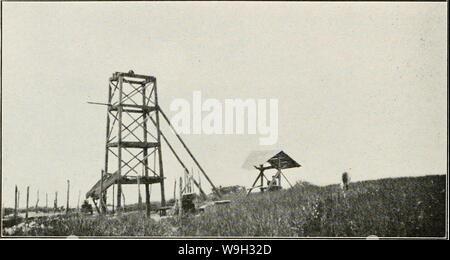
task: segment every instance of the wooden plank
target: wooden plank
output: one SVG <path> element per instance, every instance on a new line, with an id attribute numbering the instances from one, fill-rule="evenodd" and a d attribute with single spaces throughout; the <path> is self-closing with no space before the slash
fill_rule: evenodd
<path id="1" fill-rule="evenodd" d="M 256 166 L 253 167 L 259 170 L 264 170 L 275 169 L 277 168 L 273 166 L 269 166 L 263 167 L 262 165 L 258 167 Z"/>
<path id="2" fill-rule="evenodd" d="M 99 214 L 101 214 L 101 213 L 100 209 L 99 209 L 95 199 L 92 198 L 92 200 L 96 209 Z"/>
<path id="3" fill-rule="evenodd" d="M 145 194 L 146 202 L 145 200 L 146 206 L 146 217 L 150 217 L 151 212 L 150 193 L 150 189 L 149 184 L 145 184 Z M 146 144 L 147 142 L 147 111 L 143 109 L 142 108 L 143 125 L 142 123 L 143 133 L 143 139 Z M 144 176 L 148 178 L 148 148 L 143 148 L 143 156 L 144 172 Z M 146 93 L 146 88 L 142 86 L 142 103 L 144 108 L 146 103 L 146 101 L 145 103 Z M 139 195 L 140 197 L 140 192 Z"/>
<path id="4" fill-rule="evenodd" d="M 262 176 L 264 176 L 263 171 L 261 171 L 260 175 L 261 173 L 261 186 L 260 191 L 263 192 L 264 192 L 263 185 L 264 187 L 264 181 Z"/>
<path id="5" fill-rule="evenodd" d="M 156 110 L 156 107 L 154 106 L 141 105 L 129 104 L 113 105 L 105 104 L 109 106 L 109 111 L 118 111 L 119 107 L 122 107 L 123 109 L 122 111 L 125 112 L 124 108 L 133 108 L 140 112 L 141 113 L 146 112 L 148 113 Z"/>
<path id="6" fill-rule="evenodd" d="M 122 119 L 122 112 L 123 106 L 122 108 L 123 88 L 123 77 L 119 75 L 119 93 L 118 120 L 118 140 L 117 144 L 118 150 L 118 169 L 117 171 L 118 175 L 118 179 L 122 178 L 121 177 L 122 167 L 122 124 L 123 126 Z M 117 212 L 120 213 L 122 209 L 121 208 L 121 195 L 122 191 L 121 188 L 121 184 L 119 181 L 117 184 Z"/>
<path id="7" fill-rule="evenodd" d="M 123 112 L 127 112 L 131 111 L 134 112 L 138 112 L 142 113 L 143 111 L 148 112 L 148 113 L 156 110 L 156 107 L 154 106 L 143 105 L 133 104 L 128 104 L 124 103 L 115 105 L 110 103 L 113 101 L 109 100 L 108 103 L 96 102 L 87 101 L 88 104 L 101 105 L 108 106 L 108 111 L 118 111 L 119 106 L 122 106 L 123 108 Z M 125 108 L 133 108 L 136 110 L 128 110 Z"/>
<path id="8" fill-rule="evenodd" d="M 104 180 L 104 190 L 108 189 L 108 188 L 114 184 L 120 183 L 122 185 L 138 184 L 137 176 L 122 176 L 122 178 L 118 182 L 119 174 L 115 173 Z M 139 178 L 139 182 L 142 184 L 149 184 L 160 183 L 162 179 L 161 177 L 157 176 L 150 176 L 146 177 L 144 176 L 140 176 Z M 98 198 L 100 191 L 99 182 L 97 182 L 90 190 L 86 195 L 86 197 L 91 197 Z"/>
<path id="9" fill-rule="evenodd" d="M 103 178 L 104 178 L 103 174 L 108 172 L 109 162 L 109 151 L 108 146 L 110 135 L 110 114 L 107 110 L 106 123 L 106 134 L 105 151 L 104 164 L 104 168 L 101 172 L 100 183 L 101 181 L 100 191 L 102 192 L 104 191 L 103 182 Z M 108 99 L 108 104 L 110 104 L 112 100 L 112 93 L 111 84 L 108 84 L 108 96 L 107 101 Z M 103 200 L 100 200 L 100 207 L 102 211 L 101 213 L 105 213 L 104 211 Z"/>
<path id="10" fill-rule="evenodd" d="M 153 85 L 154 91 L 155 105 L 158 109 L 157 108 L 155 116 L 156 118 L 157 130 L 158 154 L 159 172 L 159 176 L 162 178 L 160 183 L 161 191 L 160 195 L 161 197 L 161 207 L 163 207 L 166 205 L 165 196 L 164 178 L 164 174 L 162 156 L 161 134 L 160 123 L 159 115 L 160 109 L 158 99 L 158 95 L 156 79 L 154 79 L 154 87 Z"/>
<path id="11" fill-rule="evenodd" d="M 124 79 L 123 81 L 124 83 L 135 84 L 146 84 L 147 82 L 146 80 L 140 81 L 136 80 L 132 80 Z"/>
<path id="12" fill-rule="evenodd" d="M 221 200 L 219 201 L 214 201 L 214 204 L 217 205 L 227 204 L 231 203 L 231 200 Z"/>
<path id="13" fill-rule="evenodd" d="M 144 177 L 146 176 L 143 176 L 139 177 L 139 183 L 142 184 L 151 184 L 160 183 L 162 179 L 161 177 L 157 176 L 152 176 Z M 134 177 L 130 177 L 126 176 L 128 177 L 122 177 L 122 179 L 120 181 L 121 184 L 124 185 L 134 184 L 138 184 L 138 178 Z"/>
<path id="14" fill-rule="evenodd" d="M 111 80 L 116 81 L 122 77 L 136 78 L 145 79 L 150 82 L 152 82 L 156 80 L 156 78 L 152 76 L 138 74 L 132 73 L 126 72 L 128 73 L 120 72 L 115 72 L 112 77 Z"/>
<path id="15" fill-rule="evenodd" d="M 143 113 L 143 110 L 133 109 L 123 109 L 123 112 L 130 113 L 139 113 L 137 114 Z"/>
<path id="16" fill-rule="evenodd" d="M 107 147 L 119 147 L 119 146 L 123 148 L 140 148 L 138 149 L 153 148 L 158 147 L 158 143 L 156 142 L 134 142 L 126 141 L 128 142 L 121 141 L 123 142 L 118 141 L 120 142 L 112 142 L 107 144 Z"/>

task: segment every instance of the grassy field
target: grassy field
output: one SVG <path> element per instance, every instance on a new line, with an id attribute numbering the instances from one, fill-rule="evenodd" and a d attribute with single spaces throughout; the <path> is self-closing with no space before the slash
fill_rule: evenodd
<path id="1" fill-rule="evenodd" d="M 445 199 L 446 180 L 444 175 L 436 176 L 385 179 L 351 183 L 349 191 L 344 194 L 338 185 L 320 187 L 304 183 L 298 183 L 292 188 L 280 191 L 261 194 L 253 194 L 247 197 L 243 194 L 235 195 L 231 204 L 210 207 L 198 216 L 186 216 L 181 222 L 176 218 L 168 218 L 158 221 L 147 219 L 140 213 L 133 213 L 118 217 L 91 217 L 76 215 L 36 220 L 31 227 L 26 230 L 18 227 L 11 235 L 48 236 L 62 235 L 93 236 L 238 236 L 318 237 L 352 236 L 365 237 L 372 235 L 383 237 L 444 237 L 446 216 Z"/>
<path id="2" fill-rule="evenodd" d="M 338 185 L 319 187 L 306 184 L 297 184 L 294 188 L 272 193 L 256 194 L 247 198 L 241 197 L 228 206 L 216 207 L 198 218 L 186 220 L 181 231 L 183 235 L 218 236 L 350 236 L 366 237 L 370 235 L 394 237 L 407 236 L 441 237 L 445 235 L 445 175 L 413 178 L 384 179 L 380 180 L 352 183 L 345 197 Z"/>

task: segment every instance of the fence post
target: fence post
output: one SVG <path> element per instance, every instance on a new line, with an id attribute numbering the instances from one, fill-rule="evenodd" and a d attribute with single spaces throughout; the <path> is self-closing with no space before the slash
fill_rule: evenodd
<path id="1" fill-rule="evenodd" d="M 69 212 L 69 202 L 70 186 L 70 180 L 67 180 L 67 195 L 66 210 L 66 214 L 70 213 Z"/>
<path id="2" fill-rule="evenodd" d="M 122 203 L 123 207 L 120 209 L 123 209 L 124 212 L 125 208 L 125 204 L 126 206 L 125 201 L 125 196 L 123 192 L 121 193 L 123 200 L 123 205 Z"/>
<path id="3" fill-rule="evenodd" d="M 140 188 L 140 176 L 137 176 L 137 186 L 138 190 L 137 188 L 138 192 L 138 211 L 141 212 L 142 210 L 142 200 Z"/>
<path id="4" fill-rule="evenodd" d="M 46 214 L 48 211 L 48 194 L 46 191 L 46 202 L 45 206 L 46 204 L 45 209 Z"/>
<path id="5" fill-rule="evenodd" d="M 176 187 L 177 181 L 175 177 L 174 184 L 174 189 L 173 193 L 174 205 L 176 202 Z"/>
<path id="6" fill-rule="evenodd" d="M 180 227 L 181 229 L 182 210 L 183 212 L 182 207 L 182 195 L 183 183 L 183 179 L 184 178 L 180 177 L 179 184 L 179 200 L 178 198 L 179 212 Z"/>
<path id="7" fill-rule="evenodd" d="M 27 186 L 27 190 L 26 201 L 26 208 L 25 221 L 28 222 L 28 216 L 29 200 L 29 186 Z"/>
<path id="8" fill-rule="evenodd" d="M 39 197 L 40 193 L 39 195 L 39 190 L 37 190 L 37 199 L 35 207 L 35 213 L 39 212 L 38 211 Z"/>
<path id="9" fill-rule="evenodd" d="M 2 202 L 1 216 L 3 217 L 5 214 L 4 203 Z"/>
<path id="10" fill-rule="evenodd" d="M 14 214 L 14 222 L 16 223 L 18 215 L 18 189 L 16 184 L 15 189 L 15 199 Z"/>
<path id="11" fill-rule="evenodd" d="M 113 184 L 112 187 L 112 214 L 115 214 L 115 184 Z"/>
<path id="12" fill-rule="evenodd" d="M 80 200 L 81 192 L 79 189 L 77 204 L 77 211 L 80 211 Z"/>
<path id="13" fill-rule="evenodd" d="M 58 193 L 56 190 L 55 194 L 54 205 L 54 213 L 56 213 L 58 209 Z"/>

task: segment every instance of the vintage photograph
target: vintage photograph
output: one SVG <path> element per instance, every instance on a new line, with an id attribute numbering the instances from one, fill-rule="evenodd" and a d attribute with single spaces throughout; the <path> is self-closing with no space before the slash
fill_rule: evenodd
<path id="1" fill-rule="evenodd" d="M 8 239 L 190 238 L 203 239 L 215 238 L 372 239 L 448 239 L 448 67 L 447 2 L 128 2 L 75 1 L 69 2 L 1 1 L 1 239 Z"/>

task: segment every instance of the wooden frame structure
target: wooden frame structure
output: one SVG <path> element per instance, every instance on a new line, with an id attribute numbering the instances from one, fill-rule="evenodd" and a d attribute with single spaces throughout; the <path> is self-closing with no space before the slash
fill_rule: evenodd
<path id="1" fill-rule="evenodd" d="M 248 191 L 247 195 L 249 195 L 254 188 L 259 188 L 262 193 L 266 190 L 270 191 L 274 190 L 278 190 L 282 188 L 281 183 L 281 177 L 283 177 L 292 188 L 292 185 L 282 171 L 284 169 L 300 167 L 302 166 L 285 153 L 282 151 L 257 151 L 251 153 L 244 164 L 244 167 L 248 167 L 251 166 L 258 170 L 259 172 L 252 186 Z M 277 171 L 271 181 L 265 176 L 265 171 L 273 169 Z M 267 185 L 263 184 L 265 179 L 267 181 Z M 257 185 L 259 180 L 260 184 Z"/>
<path id="2" fill-rule="evenodd" d="M 106 213 L 106 192 L 108 188 L 116 186 L 116 211 L 120 212 L 122 208 L 121 200 L 122 196 L 122 185 L 132 184 L 145 185 L 146 213 L 150 216 L 150 192 L 149 185 L 159 183 L 161 192 L 161 207 L 164 208 L 166 204 L 165 198 L 163 161 L 162 156 L 161 139 L 165 142 L 185 171 L 192 177 L 185 165 L 160 129 L 160 114 L 162 116 L 195 163 L 211 185 L 214 192 L 218 191 L 203 169 L 174 128 L 158 104 L 157 82 L 155 77 L 135 74 L 132 70 L 127 73 L 116 72 L 109 78 L 107 103 L 101 103 L 89 102 L 90 104 L 107 105 L 105 155 L 104 168 L 101 172 L 100 180 L 86 193 L 86 198 L 91 197 L 97 209 L 96 200 L 100 201 L 99 213 Z M 194 184 L 198 187 L 202 195 L 207 196 L 193 177 Z"/>

